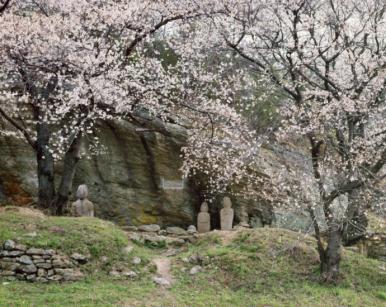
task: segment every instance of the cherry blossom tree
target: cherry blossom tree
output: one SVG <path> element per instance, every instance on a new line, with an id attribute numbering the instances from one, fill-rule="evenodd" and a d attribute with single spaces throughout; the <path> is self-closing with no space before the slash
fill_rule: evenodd
<path id="1" fill-rule="evenodd" d="M 230 103 L 234 93 L 240 89 L 241 82 L 236 73 L 225 76 L 218 74 L 214 66 L 208 67 L 208 55 L 192 47 L 181 34 L 198 22 L 198 18 L 216 11 L 216 6 L 211 2 L 180 1 L 92 0 L 68 0 L 64 1 L 44 0 L 10 0 L 3 4 L 0 19 L 0 115 L 12 128 L 2 133 L 23 137 L 35 152 L 38 166 L 39 205 L 61 215 L 68 200 L 76 167 L 81 155 L 81 138 L 96 136 L 95 123 L 99 120 L 122 119 L 130 120 L 140 126 L 156 128 L 165 133 L 156 123 L 160 121 L 180 125 L 190 129 L 190 138 L 197 149 L 220 129 L 236 139 L 247 127 Z M 160 38 L 164 40 L 167 47 L 173 49 L 179 61 L 173 65 L 165 66 L 161 58 L 149 55 L 152 43 Z M 58 189 L 55 184 L 55 162 L 63 161 L 60 183 Z"/>
<path id="2" fill-rule="evenodd" d="M 225 44 L 240 58 L 247 63 L 267 85 L 266 93 L 279 92 L 285 96 L 281 113 L 284 119 L 280 139 L 303 135 L 308 140 L 310 158 L 319 196 L 315 201 L 310 200 L 305 189 L 297 188 L 303 191 L 303 205 L 307 206 L 314 221 L 323 278 L 327 281 L 336 281 L 339 276 L 340 250 L 343 235 L 348 235 L 349 229 L 359 219 L 368 203 L 366 199 L 374 194 L 374 189 L 384 176 L 384 166 L 386 162 L 385 98 L 386 86 L 386 27 L 385 4 L 384 0 L 346 1 L 324 0 L 271 0 L 267 1 L 241 0 L 223 6 L 222 15 L 211 17 L 212 23 L 218 28 L 213 40 L 218 41 L 218 36 L 222 36 Z M 315 208 L 322 207 L 328 228 L 326 246 L 322 241 L 320 226 L 315 218 Z M 333 210 L 333 202 L 343 195 L 348 196 L 348 205 L 343 218 L 339 218 Z M 313 186 L 312 181 L 304 185 Z"/>

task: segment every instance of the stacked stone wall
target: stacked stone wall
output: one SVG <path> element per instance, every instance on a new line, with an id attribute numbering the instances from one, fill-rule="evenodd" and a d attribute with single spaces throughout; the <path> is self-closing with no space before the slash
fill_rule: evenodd
<path id="1" fill-rule="evenodd" d="M 24 280 L 34 282 L 72 281 L 81 279 L 83 276 L 79 268 L 80 265 L 87 262 L 87 258 L 81 255 L 76 253 L 69 257 L 58 252 L 52 249 L 28 248 L 25 245 L 19 244 L 12 240 L 6 240 L 0 248 L 0 277 L 9 280 Z"/>

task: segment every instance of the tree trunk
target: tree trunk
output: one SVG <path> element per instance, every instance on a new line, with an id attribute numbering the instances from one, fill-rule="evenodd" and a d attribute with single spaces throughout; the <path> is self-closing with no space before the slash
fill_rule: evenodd
<path id="1" fill-rule="evenodd" d="M 49 145 L 50 133 L 48 125 L 45 123 L 39 123 L 38 121 L 36 128 L 37 133 L 36 148 L 36 154 L 38 169 L 37 167 L 38 179 L 38 202 L 39 206 L 47 209 L 51 207 L 55 196 L 54 169 L 54 160 L 52 155 L 49 150 Z"/>
<path id="2" fill-rule="evenodd" d="M 57 215 L 61 215 L 63 214 L 68 202 L 70 193 L 71 193 L 73 180 L 78 162 L 80 158 L 81 140 L 81 133 L 78 133 L 69 148 L 65 155 L 63 163 L 63 171 L 59 188 L 52 207 L 53 213 Z"/>
<path id="3" fill-rule="evenodd" d="M 328 240 L 327 247 L 323 255 L 320 255 L 322 280 L 329 283 L 336 283 L 339 279 L 340 270 L 339 269 L 341 257 L 342 233 L 341 228 L 339 222 L 332 221 L 329 223 Z"/>
<path id="4" fill-rule="evenodd" d="M 348 192 L 348 205 L 345 214 L 345 220 L 343 226 L 343 241 L 345 245 L 349 245 L 355 243 L 365 235 L 368 224 L 367 218 L 363 211 L 363 209 L 361 206 L 361 201 L 359 195 L 359 191 L 356 189 Z"/>

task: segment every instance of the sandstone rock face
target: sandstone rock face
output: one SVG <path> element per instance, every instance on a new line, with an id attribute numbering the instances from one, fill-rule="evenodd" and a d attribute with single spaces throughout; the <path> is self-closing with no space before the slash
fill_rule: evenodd
<path id="1" fill-rule="evenodd" d="M 139 131 L 134 126 L 126 121 L 106 123 L 100 126 L 100 135 L 101 143 L 105 145 L 101 153 L 80 161 L 74 182 L 74 190 L 71 199 L 75 199 L 75 188 L 81 184 L 87 184 L 89 189 L 89 199 L 94 203 L 96 216 L 112 220 L 122 225 L 135 225 L 150 224 L 188 226 L 194 222 L 196 204 L 199 203 L 198 196 L 191 184 L 187 181 L 183 183 L 182 189 L 165 184 L 174 182 L 181 183 L 180 162 L 179 152 L 184 136 L 177 126 L 168 128 L 174 136 L 167 137 L 159 133 Z M 36 164 L 32 149 L 21 140 L 0 135 L 0 204 L 10 203 L 24 206 L 33 203 L 36 199 L 37 187 Z"/>
<path id="2" fill-rule="evenodd" d="M 71 199 L 75 200 L 76 186 L 86 183 L 89 189 L 89 199 L 95 204 L 95 216 L 114 221 L 122 226 L 135 225 L 156 224 L 162 227 L 171 226 L 187 227 L 191 224 L 195 225 L 201 201 L 199 188 L 190 181 L 182 181 L 179 169 L 181 165 L 180 148 L 184 141 L 185 133 L 177 126 L 170 125 L 166 128 L 170 136 L 148 131 L 138 131 L 137 127 L 125 121 L 104 123 L 99 125 L 99 138 L 104 147 L 99 154 L 82 159 L 79 164 L 73 186 L 74 190 Z M 37 183 L 35 158 L 31 149 L 21 140 L 0 135 L 0 204 L 10 203 L 24 206 L 36 202 Z M 234 225 L 245 222 L 254 227 L 261 227 L 271 225 L 298 230 L 308 231 L 312 221 L 305 211 L 296 212 L 287 209 L 278 211 L 273 209 L 271 205 L 258 198 L 248 200 L 231 198 L 235 212 Z M 312 182 L 312 169 L 309 159 L 297 149 L 286 150 L 277 145 L 262 149 L 258 159 L 262 174 L 269 176 L 273 173 L 280 171 L 283 175 L 303 179 L 305 175 L 308 182 Z M 221 202 L 223 195 L 219 195 L 217 200 L 209 208 L 212 228 L 220 228 L 220 216 Z M 83 153 L 88 148 L 85 143 Z"/>

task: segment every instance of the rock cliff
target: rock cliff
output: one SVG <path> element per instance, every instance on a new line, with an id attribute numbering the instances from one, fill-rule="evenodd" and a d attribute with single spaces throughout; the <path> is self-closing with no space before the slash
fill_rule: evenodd
<path id="1" fill-rule="evenodd" d="M 123 225 L 158 224 L 162 226 L 186 226 L 194 224 L 202 198 L 199 188 L 191 181 L 182 179 L 179 169 L 181 165 L 180 150 L 184 140 L 184 131 L 177 126 L 169 125 L 165 128 L 168 136 L 157 132 L 144 130 L 124 121 L 101 123 L 98 135 L 105 148 L 97 155 L 90 155 L 87 151 L 87 139 L 83 151 L 86 155 L 79 164 L 74 182 L 72 200 L 78 184 L 87 184 L 90 190 L 89 198 L 95 205 L 96 216 L 111 220 Z M 0 135 L 0 203 L 8 203 L 26 206 L 36 201 L 37 184 L 35 159 L 32 150 L 22 140 Z M 278 210 L 274 212 L 271 205 L 257 199 L 247 200 L 232 197 L 232 201 L 235 209 L 235 223 L 246 220 L 255 227 L 261 227 L 267 224 L 271 224 L 292 229 L 306 231 L 310 229 L 311 221 L 307 213 L 290 210 Z M 296 149 L 290 150 L 272 146 L 261 150 L 259 157 L 259 164 L 263 173 L 267 174 L 280 171 L 283 176 L 304 180 L 306 175 L 312 183 L 311 167 L 306 157 Z M 219 213 L 222 196 L 220 194 L 218 200 L 210 206 L 213 227 L 219 227 Z"/>
<path id="2" fill-rule="evenodd" d="M 96 215 L 115 221 L 121 224 L 147 224 L 151 223 L 181 225 L 192 223 L 199 201 L 198 196 L 191 184 L 187 181 L 182 182 L 179 169 L 181 165 L 179 151 L 183 137 L 178 129 L 173 127 L 173 137 L 166 137 L 160 133 L 141 131 L 126 121 L 105 123 L 99 127 L 99 136 L 104 147 L 101 153 L 97 155 L 89 155 L 80 160 L 74 183 L 74 193 L 77 186 L 83 183 L 87 184 L 90 190 L 90 199 L 96 205 Z M 35 171 L 36 165 L 32 149 L 21 140 L 0 135 L 0 203 L 11 203 L 19 205 L 28 205 L 36 201 L 37 180 Z M 82 151 L 86 153 L 87 145 Z"/>

